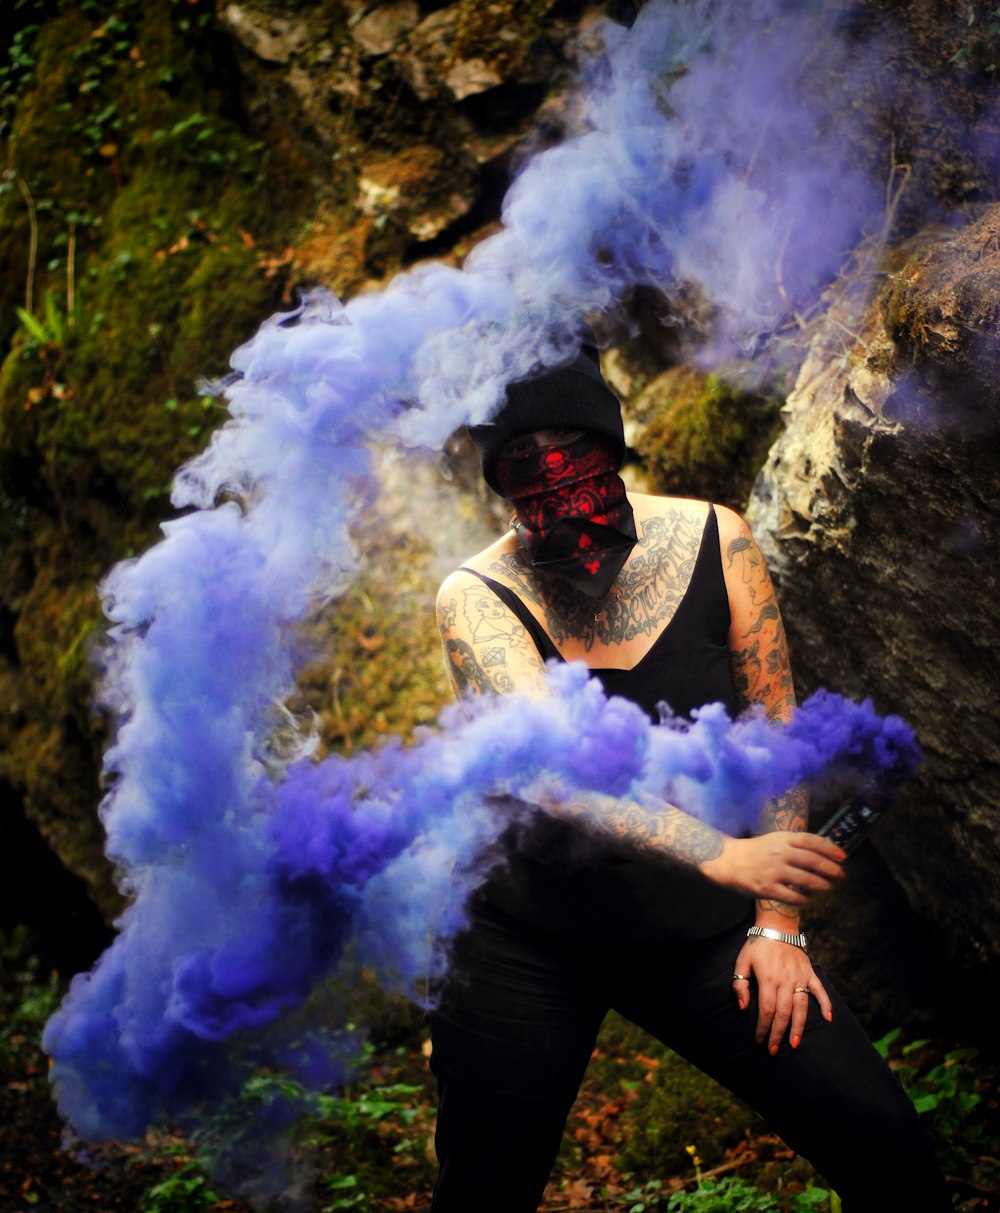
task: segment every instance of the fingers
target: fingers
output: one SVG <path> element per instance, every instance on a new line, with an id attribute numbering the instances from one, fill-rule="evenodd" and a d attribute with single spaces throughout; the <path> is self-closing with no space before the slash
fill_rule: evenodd
<path id="1" fill-rule="evenodd" d="M 789 832 L 785 835 L 798 849 L 811 852 L 839 864 L 846 858 L 846 852 L 828 838 L 812 833 L 800 831 Z"/>
<path id="2" fill-rule="evenodd" d="M 823 1017 L 827 1022 L 832 1021 L 833 1015 L 832 1002 L 826 990 L 820 981 L 814 975 L 809 983 L 808 988 L 810 992 L 816 999 Z"/>
<path id="3" fill-rule="evenodd" d="M 812 895 L 829 889 L 845 875 L 841 862 L 846 854 L 834 844 L 816 835 L 776 831 L 744 839 L 726 838 L 721 853 L 699 865 L 709 879 L 723 886 L 754 897 L 781 900 L 794 905 L 803 905 Z"/>
<path id="4" fill-rule="evenodd" d="M 794 987 L 792 994 L 792 1008 L 789 1035 L 789 1043 L 793 1049 L 798 1048 L 804 1032 L 808 1011 L 810 994 L 808 986 L 799 986 Z"/>
<path id="5" fill-rule="evenodd" d="M 775 890 L 771 895 L 795 905 L 805 904 L 811 896 L 830 889 L 846 875 L 841 861 L 846 857 L 844 852 L 826 839 L 813 835 L 797 833 L 784 835 L 775 843 L 780 849 L 778 869 L 773 875 Z"/>
<path id="6" fill-rule="evenodd" d="M 758 988 L 758 1019 L 756 1028 L 755 1039 L 758 1045 L 766 1040 L 769 1053 L 773 1056 L 777 1053 L 791 1017 L 791 998 L 783 996 L 773 988 L 767 991 Z"/>
<path id="7" fill-rule="evenodd" d="M 803 872 L 829 880 L 841 879 L 844 875 L 843 862 L 846 857 L 846 852 L 828 840 L 817 835 L 802 833 L 786 834 L 789 847 L 788 862 Z"/>
<path id="8" fill-rule="evenodd" d="M 782 1039 L 787 1035 L 791 1048 L 797 1049 L 802 1041 L 807 1021 L 811 997 L 815 998 L 824 1019 L 832 1021 L 832 1005 L 825 988 L 814 974 L 806 983 L 789 986 L 758 986 L 758 1015 L 754 1038 L 758 1044 L 766 1042 L 769 1053 L 773 1056 L 777 1055 Z"/>
<path id="9" fill-rule="evenodd" d="M 734 973 L 732 981 L 734 993 L 737 999 L 738 1006 L 741 1011 L 746 1009 L 749 1002 L 749 977 L 738 970 Z"/>

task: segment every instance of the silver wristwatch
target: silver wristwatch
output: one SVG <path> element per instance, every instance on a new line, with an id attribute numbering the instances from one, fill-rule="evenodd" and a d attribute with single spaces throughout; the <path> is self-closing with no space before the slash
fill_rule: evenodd
<path id="1" fill-rule="evenodd" d="M 764 937 L 798 947 L 804 950 L 808 947 L 805 933 L 791 934 L 782 932 L 772 928 L 756 926 L 751 926 L 746 933 L 748 938 Z"/>

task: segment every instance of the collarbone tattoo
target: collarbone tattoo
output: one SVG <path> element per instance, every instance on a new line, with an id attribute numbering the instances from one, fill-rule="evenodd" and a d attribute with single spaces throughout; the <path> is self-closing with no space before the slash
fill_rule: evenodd
<path id="1" fill-rule="evenodd" d="M 557 646 L 569 639 L 584 640 L 588 648 L 596 642 L 611 646 L 660 631 L 674 615 L 690 584 L 703 536 L 703 525 L 678 508 L 670 508 L 665 514 L 642 520 L 638 543 L 610 593 L 602 600 L 592 599 L 559 580 L 534 571 L 520 549 L 505 553 L 490 565 L 489 571 L 509 583 L 523 600 L 536 606 L 542 611 L 545 630 Z"/>

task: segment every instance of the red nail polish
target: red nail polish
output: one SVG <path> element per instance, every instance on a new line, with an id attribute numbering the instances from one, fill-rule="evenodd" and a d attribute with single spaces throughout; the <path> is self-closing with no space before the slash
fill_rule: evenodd
<path id="1" fill-rule="evenodd" d="M 776 1056 L 779 1050 L 779 1045 L 773 1045 L 769 1047 L 769 1052 L 771 1056 Z"/>
<path id="2" fill-rule="evenodd" d="M 824 1018 L 828 1021 L 832 1021 L 833 1016 L 832 1015 L 832 1011 L 825 1011 L 824 1014 Z"/>
<path id="3" fill-rule="evenodd" d="M 747 1004 L 744 1000 L 740 999 L 738 1002 L 738 1006 L 741 1011 L 744 1010 Z"/>
<path id="4" fill-rule="evenodd" d="M 794 1049 L 798 1048 L 801 1038 L 799 1035 L 793 1035 L 790 1040 L 791 1047 Z"/>

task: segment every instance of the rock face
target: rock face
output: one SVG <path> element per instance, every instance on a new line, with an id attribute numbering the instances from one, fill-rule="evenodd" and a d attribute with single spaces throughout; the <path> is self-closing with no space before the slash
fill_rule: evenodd
<path id="1" fill-rule="evenodd" d="M 229 356 L 267 316 L 294 304 L 296 290 L 322 284 L 344 298 L 378 286 L 425 258 L 456 261 L 494 225 L 513 159 L 534 131 L 539 107 L 573 71 L 571 46 L 579 30 L 603 6 L 541 0 L 485 5 L 347 0 L 240 0 L 181 15 L 173 0 L 153 0 L 110 24 L 91 6 L 69 6 L 34 23 L 26 7 L 14 23 L 25 52 L 0 89 L 0 120 L 12 159 L 21 188 L 0 181 L 0 509 L 0 822 L 23 814 L 70 873 L 82 876 L 108 924 L 123 909 L 97 813 L 106 725 L 94 708 L 92 655 L 99 652 L 104 625 L 96 587 L 111 566 L 157 541 L 174 471 L 201 448 L 221 417 L 197 384 L 225 373 Z M 433 673 L 413 680 L 413 714 L 427 713 L 428 698 L 450 696 L 436 650 Z M 340 680 L 329 734 L 343 743 L 356 734 Z M 377 663 L 369 661 L 356 715 L 378 720 L 383 705 L 374 702 Z M 390 721 L 411 728 L 399 686 L 384 678 Z M 349 609 L 344 613 L 365 643 L 373 609 Z M 14 316 L 21 305 L 38 316 L 30 333 Z M 397 658 L 404 673 L 421 668 L 406 654 Z M 433 630 L 433 587 L 423 615 Z"/>
<path id="2" fill-rule="evenodd" d="M 994 206 L 956 234 L 926 233 L 904 264 L 892 268 L 875 302 L 847 283 L 815 334 L 785 409 L 785 427 L 756 483 L 746 514 L 771 565 L 783 607 L 800 697 L 820 685 L 900 715 L 914 728 L 926 762 L 855 859 L 849 886 L 812 913 L 824 942 L 820 951 L 842 986 L 900 1023 L 920 1016 L 920 1007 L 941 1006 L 941 982 L 964 1017 L 975 1015 L 1000 954 L 1000 732 L 997 707 L 1000 667 L 996 637 L 1000 468 L 996 379 L 1000 209 Z"/>
<path id="3" fill-rule="evenodd" d="M 554 0 L 532 0 L 484 5 L 417 3 L 413 0 L 368 5 L 357 0 L 299 4 L 293 14 L 273 0 L 246 0 L 221 7 L 219 15 L 239 68 L 241 103 L 258 129 L 282 129 L 314 164 L 315 211 L 308 236 L 296 241 L 295 268 L 301 278 L 323 283 L 343 297 L 378 284 L 422 258 L 446 259 L 463 255 L 465 239 L 496 219 L 502 188 L 521 143 L 533 137 L 540 106 L 571 76 L 571 46 L 586 23 L 582 5 L 571 1 L 553 15 Z M 599 15 L 604 6 L 596 5 L 588 14 Z"/>

